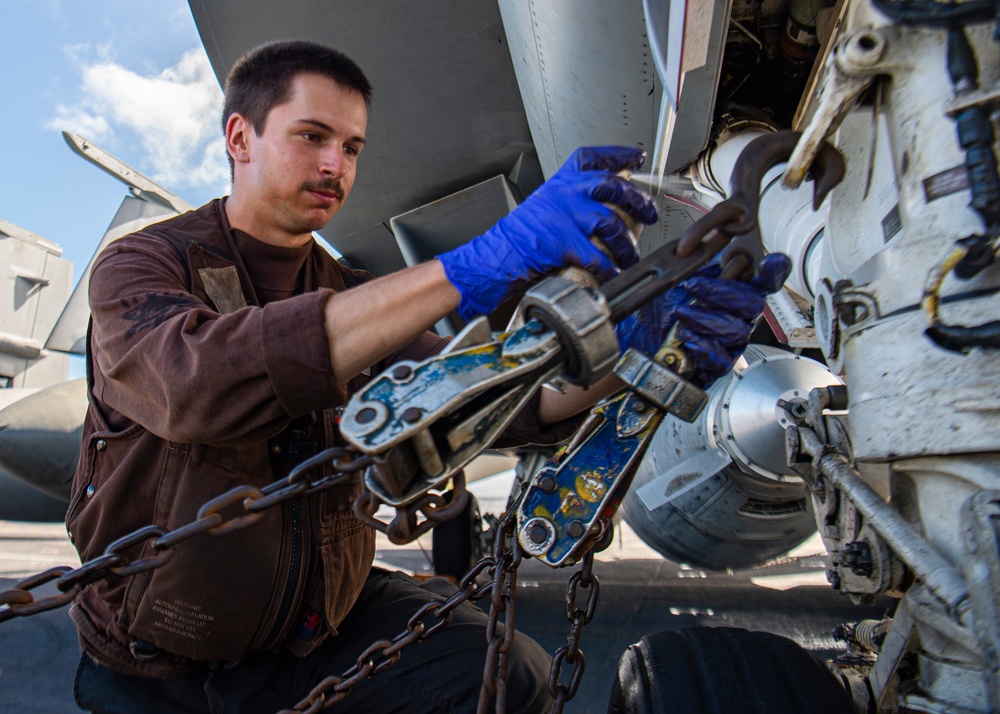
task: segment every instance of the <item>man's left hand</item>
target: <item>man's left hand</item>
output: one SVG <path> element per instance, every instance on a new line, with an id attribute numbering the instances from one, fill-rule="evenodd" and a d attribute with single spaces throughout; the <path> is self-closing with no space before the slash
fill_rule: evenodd
<path id="1" fill-rule="evenodd" d="M 721 271 L 717 262 L 711 263 L 693 276 L 626 318 L 616 328 L 622 350 L 632 347 L 651 357 L 655 356 L 673 327 L 677 325 L 676 338 L 693 365 L 687 380 L 705 389 L 729 371 L 745 350 L 754 327 L 763 312 L 767 295 L 780 289 L 791 270 L 791 261 L 785 254 L 773 253 L 764 257 L 756 273 L 748 282 L 719 279 Z"/>

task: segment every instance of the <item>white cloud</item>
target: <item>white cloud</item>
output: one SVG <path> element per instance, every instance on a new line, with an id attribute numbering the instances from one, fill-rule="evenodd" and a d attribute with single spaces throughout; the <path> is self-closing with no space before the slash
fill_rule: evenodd
<path id="1" fill-rule="evenodd" d="M 95 116 L 80 108 L 71 108 L 60 105 L 57 109 L 58 113 L 58 118 L 49 123 L 50 128 L 66 130 L 84 137 L 96 143 L 105 143 L 113 136 L 113 130 L 105 118 L 101 116 Z"/>
<path id="2" fill-rule="evenodd" d="M 130 160 L 124 156 L 120 157 L 171 191 L 185 187 L 224 186 L 229 176 L 219 125 L 223 95 L 203 50 L 198 48 L 187 51 L 176 65 L 151 76 L 141 75 L 105 57 L 90 64 L 83 63 L 82 76 L 83 97 L 73 105 L 59 105 L 49 127 L 78 133 L 96 143 L 111 142 L 104 148 L 112 150 L 131 138 L 138 141 L 144 155 L 140 160 Z"/>

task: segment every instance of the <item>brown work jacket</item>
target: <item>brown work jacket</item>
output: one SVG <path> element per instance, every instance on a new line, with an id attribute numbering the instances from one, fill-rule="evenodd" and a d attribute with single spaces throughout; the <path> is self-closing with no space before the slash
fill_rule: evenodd
<path id="1" fill-rule="evenodd" d="M 342 443 L 336 428 L 337 408 L 369 379 L 365 374 L 343 383 L 332 371 L 322 312 L 330 295 L 371 278 L 369 274 L 344 268 L 316 243 L 307 258 L 303 294 L 260 307 L 226 219 L 223 199 L 113 242 L 95 262 L 90 287 L 92 321 L 88 350 L 89 405 L 66 525 L 83 562 L 98 556 L 115 540 L 147 524 L 172 529 L 195 520 L 201 504 L 239 484 L 262 488 L 285 474 L 274 453 L 288 447 L 288 427 L 303 425 L 318 449 Z M 333 633 L 354 602 L 374 561 L 374 532 L 354 518 L 352 504 L 360 488 L 357 481 L 266 509 L 253 526 L 222 535 L 203 535 L 177 544 L 165 564 L 151 571 L 100 580 L 82 590 L 72 611 L 83 649 L 98 661 L 129 674 L 161 678 L 183 675 L 196 661 L 233 660 L 255 650 L 285 648 L 302 655 Z M 505 436 L 506 443 L 552 443 L 571 434 L 572 424 L 544 431 L 534 422 L 533 409 L 526 409 Z M 398 354 L 370 368 L 372 376 L 399 359 L 424 359 L 440 348 L 441 339 L 427 332 Z M 298 636 L 303 612 L 321 613 L 322 631 L 304 640 Z M 126 551 L 132 561 L 154 556 L 153 535 Z"/>

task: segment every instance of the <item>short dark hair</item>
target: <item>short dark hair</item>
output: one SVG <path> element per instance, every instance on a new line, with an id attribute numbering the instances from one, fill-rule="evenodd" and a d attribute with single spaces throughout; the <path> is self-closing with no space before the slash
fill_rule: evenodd
<path id="1" fill-rule="evenodd" d="M 370 108 L 372 88 L 364 73 L 356 63 L 341 52 L 313 42 L 296 40 L 271 42 L 255 47 L 244 54 L 232 67 L 225 82 L 222 127 L 224 133 L 229 119 L 235 113 L 242 115 L 259 135 L 263 132 L 268 115 L 273 107 L 287 100 L 293 78 L 302 73 L 316 74 L 327 77 L 342 87 L 359 93 Z M 232 171 L 233 159 L 227 153 Z"/>

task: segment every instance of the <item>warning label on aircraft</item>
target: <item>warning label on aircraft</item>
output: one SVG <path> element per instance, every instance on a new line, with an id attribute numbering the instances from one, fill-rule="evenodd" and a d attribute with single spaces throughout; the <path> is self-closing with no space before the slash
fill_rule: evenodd
<path id="1" fill-rule="evenodd" d="M 969 185 L 968 174 L 965 165 L 960 165 L 922 180 L 926 199 L 928 203 L 942 197 L 967 189 Z"/>
<path id="2" fill-rule="evenodd" d="M 887 243 L 899 233 L 902 227 L 899 209 L 899 205 L 897 202 L 881 221 L 884 239 L 883 241 Z"/>

